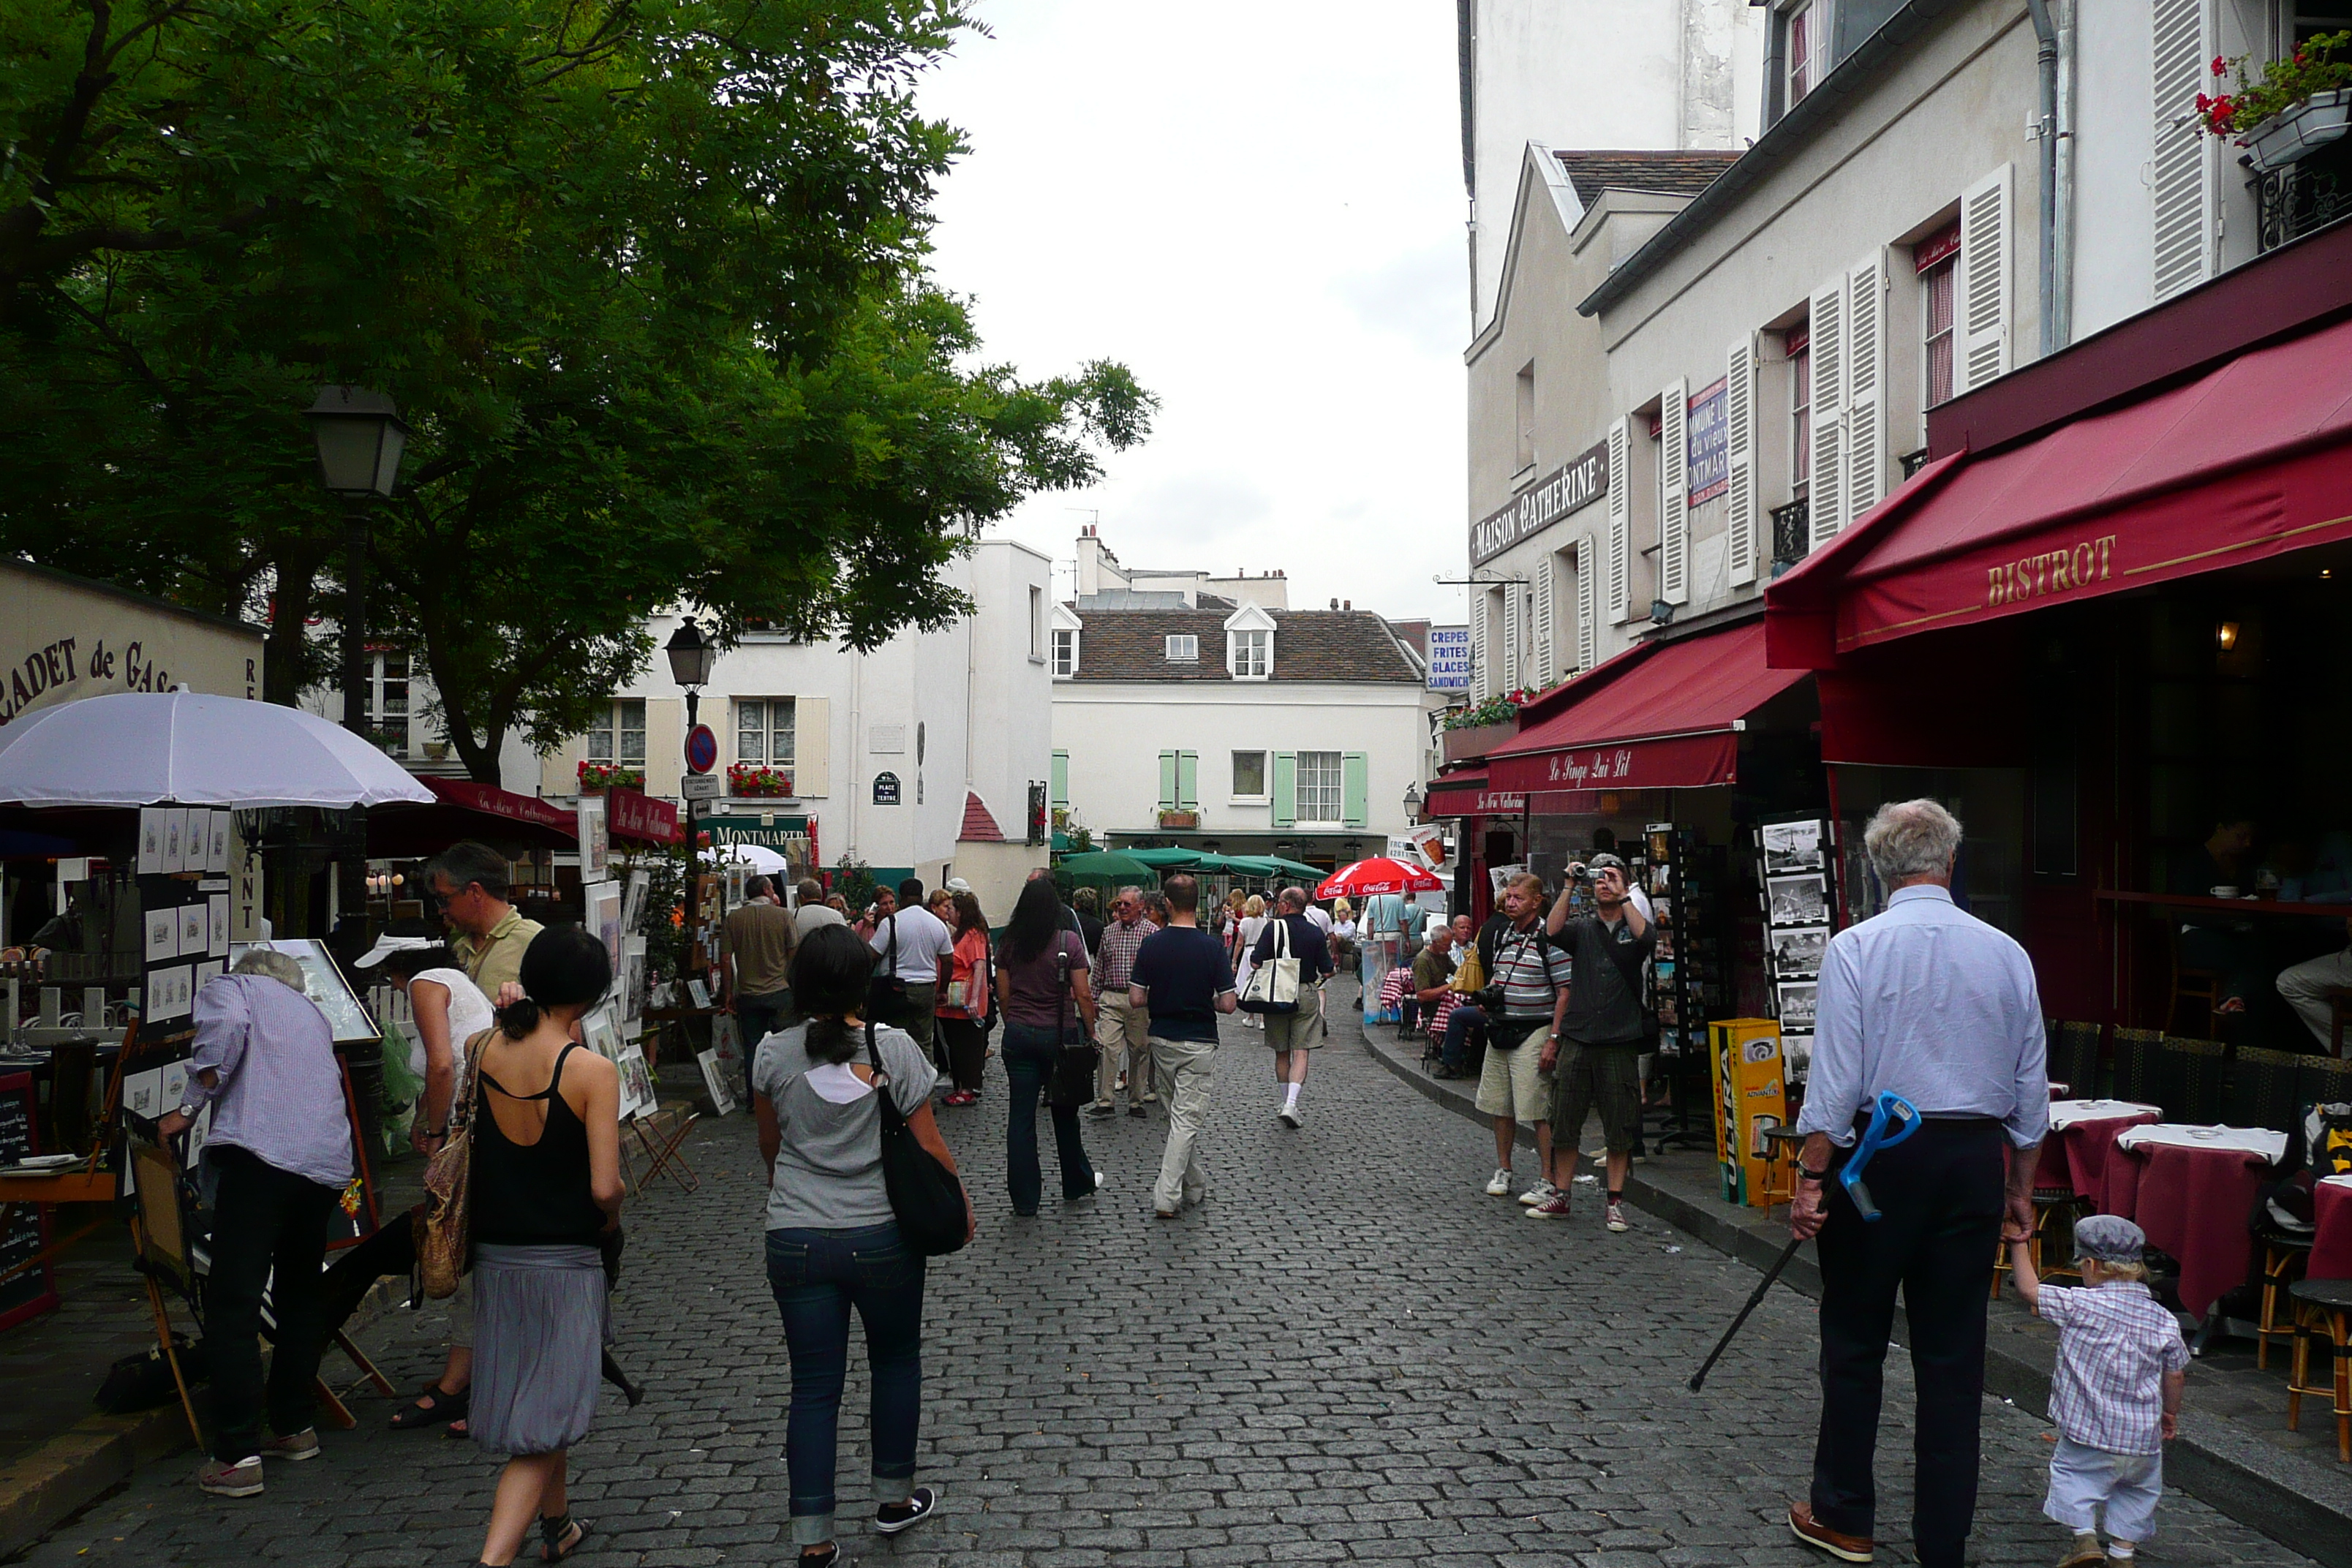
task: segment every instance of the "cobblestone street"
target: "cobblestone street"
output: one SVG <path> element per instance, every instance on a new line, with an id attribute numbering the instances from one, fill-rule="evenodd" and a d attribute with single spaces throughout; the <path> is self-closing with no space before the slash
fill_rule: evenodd
<path id="1" fill-rule="evenodd" d="M 889 1542 L 866 1526 L 863 1352 L 854 1355 L 842 1460 L 845 1558 L 873 1562 L 1071 1568 L 1384 1560 L 1472 1565 L 1811 1564 L 1780 1521 L 1811 1450 L 1811 1303 L 1781 1290 L 1760 1310 L 1698 1397 L 1684 1383 L 1757 1277 L 1652 1218 L 1621 1237 L 1600 1228 L 1597 1188 L 1581 1186 L 1574 1222 L 1539 1225 L 1479 1191 L 1492 1159 L 1487 1133 L 1413 1093 L 1365 1055 L 1345 1024 L 1316 1061 L 1302 1131 L 1277 1125 L 1265 1052 L 1230 1025 L 1208 1144 L 1212 1201 L 1175 1223 L 1150 1215 L 1160 1121 L 1087 1121 L 1087 1139 L 1110 1184 L 1097 1201 L 1014 1219 L 1003 1181 L 1003 1079 L 994 1065 L 980 1108 L 941 1115 L 982 1209 L 978 1241 L 931 1272 L 921 1479 L 944 1493 L 939 1519 Z M 786 1358 L 759 1254 L 761 1179 L 747 1115 L 700 1126 L 688 1146 L 706 1185 L 691 1197 L 667 1186 L 631 1203 L 618 1355 L 651 1389 L 635 1412 L 608 1390 L 598 1430 L 573 1457 L 575 1508 L 595 1529 L 585 1564 L 680 1565 L 787 1560 L 782 1443 Z M 197 1494 L 185 1459 L 166 1460 L 30 1551 L 30 1563 L 451 1565 L 474 1562 L 497 1466 L 467 1445 L 386 1430 L 386 1403 L 368 1398 L 356 1433 L 326 1433 L 322 1461 L 271 1471 L 266 1497 L 232 1503 Z M 1975 1556 L 1985 1563 L 2047 1563 L 2062 1540 L 2040 1513 L 2046 1426 L 1991 1401 Z M 2305 1561 L 2176 1492 L 2148 1558 L 2162 1563 L 2300 1563 Z M 1894 1357 L 1881 1451 L 1883 1561 L 1906 1562 L 1909 1381 Z M 436 1313 L 381 1319 L 362 1337 L 397 1383 L 415 1388 L 437 1365 Z"/>

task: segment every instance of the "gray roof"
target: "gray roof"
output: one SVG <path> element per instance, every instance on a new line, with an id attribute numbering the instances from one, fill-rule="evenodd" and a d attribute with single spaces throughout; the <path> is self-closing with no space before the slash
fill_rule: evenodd
<path id="1" fill-rule="evenodd" d="M 1213 609 L 1156 609 L 1089 610 L 1081 605 L 1077 610 L 1083 624 L 1076 679 L 1082 681 L 1227 681 L 1224 623 L 1232 612 Z M 1272 682 L 1422 683 L 1423 672 L 1381 616 L 1372 611 L 1265 611 L 1276 623 Z M 1187 633 L 1199 637 L 1200 658 L 1194 663 L 1171 663 L 1166 657 L 1166 637 Z"/>

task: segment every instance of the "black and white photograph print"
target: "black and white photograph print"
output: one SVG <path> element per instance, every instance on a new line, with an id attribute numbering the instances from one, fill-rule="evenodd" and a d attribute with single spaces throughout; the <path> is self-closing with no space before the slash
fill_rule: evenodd
<path id="1" fill-rule="evenodd" d="M 1811 978 L 1818 976 L 1821 963 L 1830 934 L 1827 926 L 1774 928 L 1768 932 L 1774 976 L 1780 979 Z"/>
<path id="2" fill-rule="evenodd" d="M 1813 981 L 1784 982 L 1778 985 L 1778 1001 L 1780 1025 L 1784 1032 L 1802 1032 L 1810 1034 L 1815 1027 L 1818 984 Z"/>
<path id="3" fill-rule="evenodd" d="M 1818 873 L 1767 878 L 1766 899 L 1768 923 L 1773 927 L 1821 926 L 1828 923 L 1825 878 Z"/>
<path id="4" fill-rule="evenodd" d="M 1824 864 L 1822 849 L 1822 823 L 1818 820 L 1799 821 L 1762 825 L 1759 830 L 1764 852 L 1766 873 L 1772 876 L 1795 871 L 1821 869 Z"/>

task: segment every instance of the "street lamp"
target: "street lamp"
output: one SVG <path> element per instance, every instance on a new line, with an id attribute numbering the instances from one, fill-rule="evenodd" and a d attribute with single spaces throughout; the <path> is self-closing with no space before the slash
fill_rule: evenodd
<path id="1" fill-rule="evenodd" d="M 715 643 L 705 637 L 695 619 L 686 618 L 664 647 L 676 681 L 686 689 L 687 728 L 689 739 L 698 721 L 698 689 L 712 679 L 719 650 Z M 690 866 L 698 866 L 699 847 L 696 826 L 695 801 L 688 796 L 683 800 L 687 842 Z"/>
<path id="2" fill-rule="evenodd" d="M 1417 781 L 1409 782 L 1402 801 L 1409 822 L 1418 822 L 1425 797 Z"/>
<path id="3" fill-rule="evenodd" d="M 331 493 L 351 499 L 392 496 L 409 431 L 391 397 L 354 385 L 331 385 L 319 388 L 314 404 L 305 414 L 314 437 L 320 484 Z M 341 656 L 344 728 L 363 734 L 367 729 L 365 697 L 369 683 L 365 652 L 367 556 L 369 545 L 369 516 L 366 509 L 354 507 L 347 518 L 347 564 Z"/>

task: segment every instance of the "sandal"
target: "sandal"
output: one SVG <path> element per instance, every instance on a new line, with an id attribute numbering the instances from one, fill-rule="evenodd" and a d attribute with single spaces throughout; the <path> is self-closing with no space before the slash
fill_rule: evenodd
<path id="1" fill-rule="evenodd" d="M 559 1563 L 579 1550 L 588 1531 L 586 1523 L 576 1519 L 568 1511 L 558 1516 L 541 1518 L 542 1542 L 541 1561 Z"/>
<path id="2" fill-rule="evenodd" d="M 427 1384 L 422 1392 L 427 1403 L 408 1405 L 394 1414 L 390 1424 L 394 1430 L 409 1430 L 465 1418 L 468 1413 L 470 1389 L 453 1394 L 440 1387 L 437 1382 Z"/>

